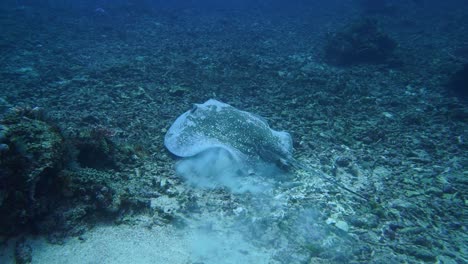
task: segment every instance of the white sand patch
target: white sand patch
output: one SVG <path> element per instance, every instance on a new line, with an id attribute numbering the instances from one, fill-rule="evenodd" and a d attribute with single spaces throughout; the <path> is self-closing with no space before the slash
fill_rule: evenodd
<path id="1" fill-rule="evenodd" d="M 97 227 L 82 236 L 86 239 L 70 238 L 62 245 L 54 245 L 49 243 L 43 238 L 28 239 L 28 243 L 33 249 L 33 264 L 68 264 L 108 264 L 132 263 L 143 264 L 156 263 L 187 264 L 201 262 L 205 264 L 252 263 L 260 264 L 275 263 L 271 258 L 270 253 L 265 250 L 257 248 L 247 241 L 238 233 L 225 230 L 219 231 L 204 231 L 197 229 L 181 231 L 171 227 L 157 227 L 150 229 L 139 226 L 117 225 L 119 226 L 103 226 Z M 7 251 L 4 247 L 0 256 L 0 263 L 14 263 L 12 256 L 12 246 Z"/>
<path id="2" fill-rule="evenodd" d="M 186 263 L 190 258 L 183 240 L 178 237 L 175 230 L 171 230 L 160 228 L 149 229 L 141 227 L 137 227 L 122 225 L 117 226 L 104 226 L 95 228 L 84 235 L 85 239 L 84 241 L 74 238 L 69 239 L 62 245 L 52 245 L 48 243 L 43 239 L 37 239 L 29 242 L 33 248 L 33 263 L 73 263 L 100 264 L 113 263 L 117 264 L 122 263 Z"/>

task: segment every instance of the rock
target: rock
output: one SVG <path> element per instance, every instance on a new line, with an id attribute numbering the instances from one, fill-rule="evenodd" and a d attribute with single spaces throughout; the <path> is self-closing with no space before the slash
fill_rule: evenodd
<path id="1" fill-rule="evenodd" d="M 2 181 L 8 184 L 1 184 L 0 191 L 4 197 L 4 201 L 0 206 L 0 234 L 10 235 L 22 232 L 30 225 L 34 223 L 36 218 L 48 212 L 54 207 L 49 197 L 58 192 L 56 183 L 58 171 L 63 167 L 64 147 L 63 138 L 54 126 L 46 122 L 23 115 L 31 113 L 27 111 L 6 117 L 1 121 L 8 126 L 5 140 L 8 144 L 0 144 L 1 153 L 0 162 Z"/>
<path id="2" fill-rule="evenodd" d="M 445 193 L 452 194 L 456 192 L 456 190 L 452 184 L 447 183 L 447 184 L 444 185 L 442 189 L 443 192 Z"/>
<path id="3" fill-rule="evenodd" d="M 6 134 L 7 132 L 6 127 L 1 124 L 0 125 L 0 142 L 3 142 L 6 138 Z"/>
<path id="4" fill-rule="evenodd" d="M 343 231 L 348 232 L 349 230 L 349 226 L 345 221 L 339 220 L 334 219 L 336 218 L 331 217 L 326 220 L 326 224 L 333 225 L 339 229 Z"/>
<path id="5" fill-rule="evenodd" d="M 416 236 L 411 239 L 414 244 L 417 245 L 422 246 L 428 248 L 430 248 L 432 245 L 432 241 L 427 237 L 423 235 L 418 235 L 420 236 Z"/>
<path id="6" fill-rule="evenodd" d="M 368 19 L 362 19 L 350 24 L 342 30 L 330 35 L 325 46 L 325 55 L 328 62 L 341 65 L 350 65 L 362 63 L 378 64 L 387 62 L 392 56 L 393 52 L 397 46 L 396 42 L 380 29 L 376 20 Z"/>
<path id="7" fill-rule="evenodd" d="M 377 227 L 379 223 L 379 219 L 376 215 L 372 214 L 365 214 L 365 215 L 357 217 L 351 217 L 348 219 L 351 225 L 361 228 L 367 228 L 365 229 L 375 228 Z"/>
<path id="8" fill-rule="evenodd" d="M 423 261 L 428 262 L 432 262 L 432 263 L 436 261 L 436 255 L 431 252 L 428 250 L 420 247 L 412 246 L 406 246 L 400 250 L 404 251 L 403 252 L 416 258 Z"/>
<path id="9" fill-rule="evenodd" d="M 348 167 L 351 163 L 352 162 L 351 158 L 344 156 L 340 156 L 335 160 L 335 164 L 339 167 Z"/>
<path id="10" fill-rule="evenodd" d="M 447 85 L 446 84 L 447 89 L 459 97 L 464 99 L 468 98 L 468 91 L 467 87 L 468 81 L 468 63 L 465 63 L 462 68 L 455 72 L 454 72 L 449 81 Z"/>
<path id="11" fill-rule="evenodd" d="M 6 100 L 1 97 L 0 98 L 0 117 L 11 108 L 11 106 Z"/>
<path id="12" fill-rule="evenodd" d="M 349 230 L 349 227 L 347 223 L 343 221 L 340 220 L 336 222 L 335 225 L 338 228 L 346 232 L 350 231 Z"/>
<path id="13" fill-rule="evenodd" d="M 4 153 L 8 152 L 9 148 L 10 147 L 6 144 L 2 144 L 4 143 L 0 144 L 0 153 Z"/>
<path id="14" fill-rule="evenodd" d="M 189 92 L 190 92 L 190 89 L 188 87 L 176 85 L 174 85 L 170 87 L 168 91 L 170 95 L 180 97 L 184 95 Z"/>
<path id="15" fill-rule="evenodd" d="M 18 240 L 15 246 L 15 253 L 14 251 L 15 260 L 16 264 L 28 264 L 32 262 L 32 250 L 31 246 L 26 243 L 24 239 L 19 239 L 21 240 Z"/>

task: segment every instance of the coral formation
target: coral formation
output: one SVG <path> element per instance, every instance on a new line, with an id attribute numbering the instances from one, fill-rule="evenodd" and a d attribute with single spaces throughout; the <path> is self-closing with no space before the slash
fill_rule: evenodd
<path id="1" fill-rule="evenodd" d="M 468 63 L 467 63 L 463 65 L 463 67 L 452 75 L 447 85 L 447 88 L 457 96 L 462 97 L 460 98 L 467 99 L 468 97 Z"/>
<path id="2" fill-rule="evenodd" d="M 392 55 L 397 45 L 397 43 L 379 28 L 376 20 L 368 19 L 363 19 L 354 22 L 343 29 L 328 36 L 328 40 L 325 47 L 325 55 L 328 62 L 340 65 L 350 65 L 362 63 L 385 63 Z"/>
<path id="3" fill-rule="evenodd" d="M 27 107 L 16 108 L 1 120 L 0 129 L 0 192 L 0 235 L 14 235 L 27 230 L 43 233 L 62 231 L 77 233 L 80 228 L 75 224 L 86 216 L 92 216 L 96 214 L 116 213 L 120 208 L 121 203 L 122 183 L 126 180 L 114 176 L 114 172 L 135 164 L 135 155 L 132 148 L 118 145 L 111 141 L 108 134 L 101 130 L 83 131 L 78 136 L 65 138 L 52 121 L 43 118 L 42 110 Z"/>
<path id="4" fill-rule="evenodd" d="M 9 146 L 7 150 L 2 152 L 0 159 L 1 170 L 0 187 L 0 212 L 2 216 L 0 223 L 0 234 L 13 234 L 18 232 L 19 228 L 30 225 L 33 220 L 49 212 L 53 205 L 52 198 L 57 194 L 57 173 L 63 167 L 64 141 L 60 133 L 51 125 L 38 119 L 30 118 L 28 109 L 19 111 L 4 118 L 3 122 L 8 128 L 4 141 Z"/>

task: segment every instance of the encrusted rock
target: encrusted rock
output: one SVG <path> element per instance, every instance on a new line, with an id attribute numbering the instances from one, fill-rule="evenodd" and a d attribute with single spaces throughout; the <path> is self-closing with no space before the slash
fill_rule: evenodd
<path id="1" fill-rule="evenodd" d="M 21 239 L 19 240 L 18 240 L 15 246 L 14 257 L 15 255 L 15 260 L 16 264 L 28 264 L 32 262 L 32 249 L 30 245 L 25 242 L 25 239 Z"/>
<path id="2" fill-rule="evenodd" d="M 7 116 L 3 121 L 8 127 L 0 157 L 2 180 L 0 191 L 3 197 L 3 201 L 0 205 L 0 234 L 14 234 L 18 232 L 24 227 L 30 225 L 37 218 L 48 212 L 52 206 L 50 197 L 56 193 L 56 187 L 55 182 L 58 171 L 63 167 L 64 145 L 64 140 L 55 127 L 44 121 L 32 118 L 28 109 L 24 112 L 19 111 L 15 114 Z"/>

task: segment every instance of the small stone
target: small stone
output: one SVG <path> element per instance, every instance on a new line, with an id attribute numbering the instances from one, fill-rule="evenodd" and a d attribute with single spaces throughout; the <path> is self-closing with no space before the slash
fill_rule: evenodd
<path id="1" fill-rule="evenodd" d="M 424 246 L 422 247 L 430 248 L 432 245 L 432 241 L 428 238 L 426 236 L 420 235 L 421 236 L 416 236 L 411 240 L 413 241 L 415 245 Z"/>
<path id="2" fill-rule="evenodd" d="M 425 191 L 425 195 L 426 194 L 439 197 L 443 195 L 443 191 L 441 189 L 434 187 L 430 187 Z"/>
<path id="3" fill-rule="evenodd" d="M 167 181 L 166 179 L 161 179 L 160 184 L 160 188 L 164 190 L 167 189 L 168 186 Z"/>
<path id="4" fill-rule="evenodd" d="M 365 215 L 358 217 L 351 217 L 348 219 L 351 225 L 352 225 L 359 228 L 376 228 L 379 224 L 379 219 L 376 215 L 372 214 L 365 214 Z"/>
<path id="5" fill-rule="evenodd" d="M 189 88 L 177 85 L 172 85 L 169 90 L 169 94 L 173 95 L 174 96 L 182 96 L 187 93 L 189 92 Z"/>
<path id="6" fill-rule="evenodd" d="M 0 144 L 0 153 L 8 152 L 9 148 L 10 147 L 6 144 Z"/>
<path id="7" fill-rule="evenodd" d="M 390 119 L 394 117 L 393 114 L 392 114 L 388 112 L 384 112 L 381 114 L 385 117 Z"/>
<path id="8" fill-rule="evenodd" d="M 456 192 L 456 190 L 453 186 L 452 184 L 445 184 L 442 189 L 443 192 L 446 193 L 452 194 Z"/>
<path id="9" fill-rule="evenodd" d="M 336 222 L 335 225 L 338 228 L 346 232 L 350 231 L 349 230 L 349 227 L 347 223 L 343 221 L 340 220 Z"/>
<path id="10" fill-rule="evenodd" d="M 151 198 L 150 201 L 150 208 L 154 210 L 158 208 L 158 200 L 155 198 Z"/>
<path id="11" fill-rule="evenodd" d="M 425 232 L 425 229 L 421 227 L 405 227 L 407 228 L 403 228 L 399 231 L 401 234 L 410 235 L 412 236 L 421 234 Z"/>
<path id="12" fill-rule="evenodd" d="M 3 142 L 6 138 L 6 131 L 1 129 L 1 124 L 0 127 L 0 142 Z"/>
<path id="13" fill-rule="evenodd" d="M 409 255 L 413 256 L 416 258 L 426 262 L 435 262 L 436 260 L 436 255 L 435 255 L 431 252 L 428 250 L 418 247 L 412 246 L 408 246 L 404 251 Z"/>
<path id="14" fill-rule="evenodd" d="M 330 225 L 335 224 L 336 224 L 336 220 L 330 217 L 330 219 L 329 217 L 326 221 L 326 224 Z"/>
<path id="15" fill-rule="evenodd" d="M 241 207 L 238 207 L 233 210 L 233 211 L 236 216 L 238 216 L 242 214 L 245 210 L 245 209 Z"/>
<path id="16" fill-rule="evenodd" d="M 351 163 L 352 162 L 351 158 L 342 156 L 338 157 L 335 161 L 335 164 L 339 167 L 348 167 Z"/>

